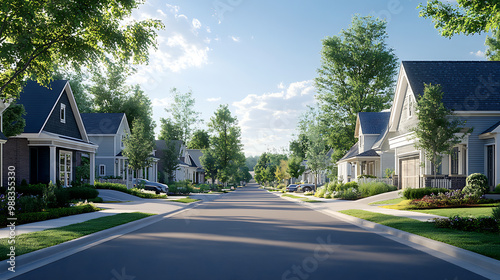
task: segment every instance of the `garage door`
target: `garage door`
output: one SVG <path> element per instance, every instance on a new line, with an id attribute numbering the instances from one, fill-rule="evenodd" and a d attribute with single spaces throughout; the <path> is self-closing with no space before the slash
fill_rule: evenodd
<path id="1" fill-rule="evenodd" d="M 420 170 L 419 166 L 420 162 L 419 157 L 410 157 L 412 158 L 408 158 L 402 159 L 400 160 L 402 188 L 416 188 L 420 187 L 419 184 L 419 176 Z"/>

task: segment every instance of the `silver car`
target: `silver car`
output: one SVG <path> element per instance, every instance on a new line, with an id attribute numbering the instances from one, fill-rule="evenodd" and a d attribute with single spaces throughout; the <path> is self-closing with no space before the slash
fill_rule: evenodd
<path id="1" fill-rule="evenodd" d="M 146 187 L 154 187 L 160 190 L 160 192 L 167 193 L 168 193 L 168 185 L 156 182 L 149 181 L 145 179 L 132 179 L 132 182 L 135 187 L 137 185 L 137 181 L 139 184 L 143 184 Z"/>

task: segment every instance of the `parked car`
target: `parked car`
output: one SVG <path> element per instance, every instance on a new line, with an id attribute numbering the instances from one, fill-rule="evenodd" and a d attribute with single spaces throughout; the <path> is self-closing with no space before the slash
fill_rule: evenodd
<path id="1" fill-rule="evenodd" d="M 137 185 L 137 183 L 142 184 L 144 185 L 144 189 L 146 190 L 155 191 L 156 194 L 164 193 L 168 193 L 168 185 L 156 182 L 149 181 L 144 179 L 132 179 L 132 182 L 135 188 Z"/>
<path id="2" fill-rule="evenodd" d="M 315 185 L 313 184 L 302 184 L 298 185 L 298 191 L 307 192 L 313 191 L 315 189 Z"/>
<path id="3" fill-rule="evenodd" d="M 291 184 L 287 186 L 286 189 L 287 192 L 293 192 L 297 191 L 298 187 L 298 185 L 296 184 Z"/>

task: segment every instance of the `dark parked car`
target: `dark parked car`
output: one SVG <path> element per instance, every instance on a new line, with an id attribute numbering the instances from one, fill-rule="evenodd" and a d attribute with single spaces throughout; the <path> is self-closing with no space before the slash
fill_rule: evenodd
<path id="1" fill-rule="evenodd" d="M 156 194 L 164 193 L 168 193 L 168 186 L 164 184 L 156 182 L 149 181 L 144 179 L 132 179 L 132 182 L 135 188 L 137 184 L 137 182 L 141 185 L 143 185 L 145 190 L 155 191 Z"/>
<path id="2" fill-rule="evenodd" d="M 287 186 L 286 189 L 287 192 L 293 192 L 297 191 L 298 187 L 298 185 L 296 184 L 291 184 Z"/>
<path id="3" fill-rule="evenodd" d="M 315 189 L 315 185 L 313 184 L 300 184 L 298 187 L 298 191 L 307 192 L 313 191 Z"/>

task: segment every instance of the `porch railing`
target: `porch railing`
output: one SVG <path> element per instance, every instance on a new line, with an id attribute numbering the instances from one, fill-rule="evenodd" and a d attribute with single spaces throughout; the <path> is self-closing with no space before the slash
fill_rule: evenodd
<path id="1" fill-rule="evenodd" d="M 431 179 L 431 187 L 434 188 L 442 188 L 451 189 L 452 187 L 452 181 L 449 179 Z"/>

